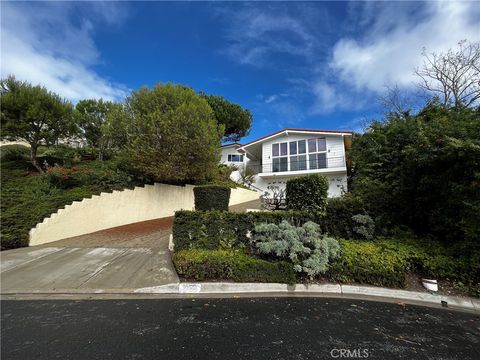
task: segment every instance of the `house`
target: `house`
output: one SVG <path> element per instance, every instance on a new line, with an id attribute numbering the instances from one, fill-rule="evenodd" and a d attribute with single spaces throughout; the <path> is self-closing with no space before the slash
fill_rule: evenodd
<path id="1" fill-rule="evenodd" d="M 255 174 L 255 180 L 251 187 L 262 192 L 268 191 L 268 187 L 273 185 L 285 189 L 286 181 L 291 178 L 314 173 L 325 175 L 329 181 L 328 197 L 338 197 L 347 191 L 347 174 L 346 151 L 351 145 L 352 131 L 320 130 L 315 130 L 287 128 L 242 145 L 234 144 L 222 148 L 222 159 L 226 158 L 226 163 L 243 160 L 242 166 L 249 169 Z M 238 180 L 239 172 L 232 174 L 232 179 Z M 243 159 L 236 156 L 243 155 Z"/>
<path id="2" fill-rule="evenodd" d="M 236 166 L 237 168 L 243 166 L 245 161 L 244 154 L 238 151 L 242 144 L 235 143 L 223 145 L 221 149 L 221 157 L 220 162 L 221 164 L 230 165 Z"/>

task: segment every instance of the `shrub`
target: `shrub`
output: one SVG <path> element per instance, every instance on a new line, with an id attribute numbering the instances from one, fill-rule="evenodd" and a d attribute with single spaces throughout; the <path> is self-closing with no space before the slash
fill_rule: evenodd
<path id="1" fill-rule="evenodd" d="M 76 167 L 68 168 L 60 166 L 48 167 L 46 174 L 45 172 L 45 177 L 50 186 L 56 187 L 62 189 L 66 189 L 74 187 L 79 185 L 79 181 L 74 175 L 77 171 Z"/>
<path id="2" fill-rule="evenodd" d="M 353 228 L 354 233 L 368 240 L 370 240 L 373 238 L 375 227 L 374 223 L 371 217 L 368 215 L 357 214 L 357 215 L 352 216 L 352 219 L 356 225 Z"/>
<path id="3" fill-rule="evenodd" d="M 340 242 L 342 249 L 340 257 L 332 263 L 327 275 L 328 278 L 334 281 L 345 282 L 355 282 L 381 286 L 405 287 L 405 277 L 410 268 L 410 264 L 405 256 L 389 249 L 383 248 L 374 242 L 369 241 L 361 242 L 350 240 L 341 240 Z"/>
<path id="4" fill-rule="evenodd" d="M 3 161 L 9 161 L 28 160 L 30 155 L 30 151 L 29 147 L 17 144 L 13 144 L 11 145 L 4 145 L 0 147 L 1 159 Z"/>
<path id="5" fill-rule="evenodd" d="M 42 165 L 46 162 L 50 166 L 60 165 L 70 167 L 74 164 L 80 162 L 81 158 L 77 149 L 67 146 L 57 146 L 53 147 L 50 147 L 45 150 L 42 155 L 38 155 L 38 160 Z"/>
<path id="6" fill-rule="evenodd" d="M 329 199 L 323 224 L 323 229 L 330 234 L 336 237 L 347 238 L 352 238 L 356 236 L 356 234 L 353 230 L 357 225 L 352 218 L 358 214 L 364 214 L 363 202 L 357 197 L 347 193 L 341 197 Z"/>
<path id="7" fill-rule="evenodd" d="M 329 186 L 328 179 L 324 176 L 316 174 L 312 174 L 288 180 L 286 186 L 286 200 L 288 208 L 294 210 L 301 210 L 316 213 L 325 213 L 327 202 L 327 195 Z"/>
<path id="8" fill-rule="evenodd" d="M 272 254 L 277 258 L 292 261 L 295 272 L 303 272 L 312 277 L 326 271 L 328 267 L 329 260 L 337 258 L 340 248 L 338 242 L 334 239 L 320 235 L 320 226 L 312 222 L 306 222 L 303 226 L 299 227 L 292 226 L 286 221 L 282 221 L 279 225 L 271 224 L 259 224 L 255 226 L 255 233 L 252 239 L 260 254 Z"/>
<path id="9" fill-rule="evenodd" d="M 318 221 L 314 214 L 291 211 L 236 213 L 223 211 L 183 211 L 176 211 L 173 226 L 173 238 L 176 250 L 181 250 L 195 248 L 211 249 L 240 248 L 247 246 L 251 240 L 247 236 L 249 232 L 253 232 L 256 223 L 271 223 L 278 224 L 284 220 L 288 221 L 292 224 L 299 226 L 303 225 L 306 221 Z"/>
<path id="10" fill-rule="evenodd" d="M 230 197 L 231 189 L 227 187 L 222 186 L 210 185 L 205 186 L 198 186 L 194 188 L 195 205 L 195 209 L 198 210 L 208 211 L 209 210 L 228 210 L 229 201 Z"/>
<path id="11" fill-rule="evenodd" d="M 273 262 L 260 259 L 245 254 L 240 251 L 224 250 L 215 250 L 193 249 L 176 252 L 173 257 L 173 261 L 178 274 L 190 279 L 197 280 L 231 280 L 241 282 L 266 282 L 287 283 L 292 284 L 296 282 L 295 273 L 290 263 L 284 262 Z"/>

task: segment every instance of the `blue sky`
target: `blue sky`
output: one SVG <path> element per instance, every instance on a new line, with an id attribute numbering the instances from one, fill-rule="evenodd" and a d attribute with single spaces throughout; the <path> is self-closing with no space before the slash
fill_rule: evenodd
<path id="1" fill-rule="evenodd" d="M 251 110 L 255 118 L 251 135 L 241 141 L 247 141 L 285 127 L 361 130 L 365 121 L 382 116 L 378 99 L 388 86 L 396 85 L 408 96 L 416 93 L 414 68 L 422 63 L 421 50 L 441 52 L 454 47 L 459 40 L 480 41 L 480 7 L 478 2 L 290 2 L 207 2 L 47 2 L 1 2 L 1 68 L 2 78 L 11 73 L 21 79 L 42 84 L 73 101 L 85 98 L 100 98 L 120 100 L 131 91 L 143 85 L 151 86 L 158 82 L 181 83 L 212 94 L 218 94 Z"/>

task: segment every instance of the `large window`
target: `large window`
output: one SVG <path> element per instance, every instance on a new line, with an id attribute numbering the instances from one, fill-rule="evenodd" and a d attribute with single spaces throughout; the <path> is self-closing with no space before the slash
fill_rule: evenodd
<path id="1" fill-rule="evenodd" d="M 306 144 L 306 140 L 302 140 L 298 141 L 294 141 L 289 143 L 290 155 L 290 171 L 294 171 L 305 170 L 307 169 Z"/>
<path id="2" fill-rule="evenodd" d="M 233 154 L 228 154 L 228 162 L 243 162 L 243 155 Z"/>
<path id="3" fill-rule="evenodd" d="M 327 167 L 326 150 L 326 138 L 313 138 L 315 139 L 302 140 L 278 143 L 272 144 L 272 172 L 299 171 L 310 169 L 321 169 Z"/>
<path id="4" fill-rule="evenodd" d="M 327 167 L 326 150 L 326 138 L 318 138 L 316 139 L 308 139 L 309 164 L 309 169 L 322 169 Z"/>
<path id="5" fill-rule="evenodd" d="M 286 142 L 282 143 L 272 144 L 272 171 L 275 172 L 288 171 L 288 144 L 289 143 Z"/>

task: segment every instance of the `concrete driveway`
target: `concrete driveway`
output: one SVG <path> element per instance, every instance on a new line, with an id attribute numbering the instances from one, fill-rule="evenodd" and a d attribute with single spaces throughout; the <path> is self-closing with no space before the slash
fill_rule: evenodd
<path id="1" fill-rule="evenodd" d="M 59 241 L 40 246 L 5 251 L 1 253 L 1 294 L 24 293 L 102 293 L 132 291 L 136 289 L 172 284 L 178 284 L 178 277 L 173 267 L 168 249 L 168 240 L 171 229 L 171 218 L 165 218 L 128 225 Z"/>

